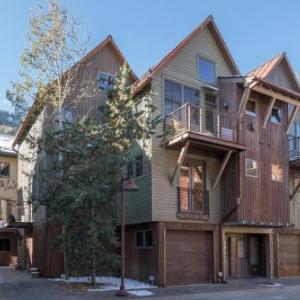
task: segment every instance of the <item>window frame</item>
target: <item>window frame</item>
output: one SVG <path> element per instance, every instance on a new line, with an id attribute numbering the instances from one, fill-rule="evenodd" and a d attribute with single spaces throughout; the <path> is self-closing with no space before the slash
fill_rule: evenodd
<path id="1" fill-rule="evenodd" d="M 74 124 L 76 119 L 76 116 L 75 105 L 67 105 L 62 107 L 62 122 L 65 124 Z M 65 114 L 66 110 L 72 110 L 73 114 L 73 118 L 72 122 L 69 122 L 69 121 L 65 119 Z"/>
<path id="2" fill-rule="evenodd" d="M 176 110 L 174 110 L 167 114 L 166 111 L 166 101 L 165 92 L 166 94 L 165 86 L 165 82 L 168 81 L 172 83 L 176 84 L 180 86 L 181 102 L 180 106 L 179 107 L 183 106 L 185 103 L 189 103 L 194 106 L 201 106 L 202 92 L 202 88 L 197 87 L 197 88 L 169 78 L 163 78 L 163 116 L 165 117 L 169 115 L 175 111 Z M 185 95 L 184 97 L 185 92 L 185 88 L 193 90 L 198 92 L 198 105 L 188 102 L 185 102 Z"/>
<path id="3" fill-rule="evenodd" d="M 248 117 L 249 116 L 256 118 L 257 114 L 257 101 L 253 99 L 249 98 L 251 99 L 248 99 L 247 104 L 246 102 L 245 113 Z M 247 110 L 247 105 L 249 101 L 254 103 L 255 112 L 250 112 L 252 111 Z"/>
<path id="4" fill-rule="evenodd" d="M 283 183 L 283 165 L 276 163 L 272 163 L 271 166 L 271 176 L 272 174 L 271 178 L 272 182 L 281 183 Z M 273 178 L 273 167 L 280 167 L 281 169 L 281 175 L 280 180 L 277 180 Z"/>
<path id="5" fill-rule="evenodd" d="M 102 85 L 102 86 L 100 85 L 101 77 L 100 79 L 101 74 L 104 74 L 107 78 L 104 80 L 109 81 L 107 80 L 112 79 L 112 81 L 114 81 L 116 76 L 117 75 L 114 75 L 110 73 L 102 71 L 98 71 L 97 74 L 97 86 L 99 90 L 106 92 L 111 90 L 113 85 L 112 83 L 107 83 L 107 85 L 106 86 Z"/>
<path id="6" fill-rule="evenodd" d="M 250 158 L 246 158 L 245 161 L 245 176 L 253 178 L 258 178 L 258 161 L 254 159 Z M 254 162 L 256 162 L 256 173 L 255 175 L 249 174 L 247 172 L 247 161 L 249 161 L 250 160 Z"/>
<path id="7" fill-rule="evenodd" d="M 217 83 L 216 64 L 216 62 L 211 59 L 208 58 L 202 55 L 197 55 L 197 76 L 198 80 L 207 84 L 209 84 L 215 86 Z M 214 76 L 213 82 L 207 81 L 203 79 L 200 78 L 200 61 L 201 59 L 211 63 L 214 67 L 214 72 L 213 76 Z"/>
<path id="8" fill-rule="evenodd" d="M 10 178 L 10 164 L 11 163 L 7 162 L 0 161 L 0 164 L 6 164 L 8 167 L 8 175 L 2 175 L 1 170 L 0 173 L 0 178 Z"/>
<path id="9" fill-rule="evenodd" d="M 146 229 L 142 230 L 135 230 L 135 248 L 140 249 L 149 249 L 153 248 L 153 231 L 150 229 Z M 146 232 L 151 232 L 151 246 L 146 246 Z M 142 233 L 142 238 L 143 236 L 142 246 L 138 246 L 137 243 L 137 235 L 138 233 Z"/>
<path id="10" fill-rule="evenodd" d="M 274 106 L 272 109 L 271 114 L 271 123 L 277 125 L 282 125 L 283 123 L 283 117 L 282 112 L 283 114 L 282 109 L 282 108 L 278 106 Z M 276 109 L 280 111 L 280 122 L 274 121 L 273 120 L 273 110 L 275 110 Z"/>
<path id="11" fill-rule="evenodd" d="M 144 154 L 142 153 L 138 153 L 140 154 L 133 155 L 135 156 L 131 159 L 129 161 L 126 168 L 127 168 L 127 177 L 131 177 L 131 176 L 136 179 L 141 177 L 144 176 Z M 142 157 L 141 164 L 142 172 L 141 174 L 137 176 L 137 158 L 141 156 Z M 129 175 L 129 171 L 128 166 L 131 165 L 132 165 L 132 175 Z"/>

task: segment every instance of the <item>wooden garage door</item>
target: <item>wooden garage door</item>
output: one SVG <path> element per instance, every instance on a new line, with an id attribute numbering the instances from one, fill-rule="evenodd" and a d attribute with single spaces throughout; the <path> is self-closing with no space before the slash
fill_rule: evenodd
<path id="1" fill-rule="evenodd" d="M 291 276 L 300 276 L 300 236 L 298 235 L 281 235 L 283 234 L 279 235 L 279 250 L 278 248 L 279 254 L 279 275 L 280 277 Z"/>
<path id="2" fill-rule="evenodd" d="M 211 233 L 207 232 L 185 231 L 176 231 L 170 230 L 166 232 L 166 285 L 190 284 L 195 283 L 201 283 L 210 281 L 211 249 Z"/>

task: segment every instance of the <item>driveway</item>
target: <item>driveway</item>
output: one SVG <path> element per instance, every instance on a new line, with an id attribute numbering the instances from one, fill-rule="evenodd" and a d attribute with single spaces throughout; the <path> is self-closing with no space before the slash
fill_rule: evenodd
<path id="1" fill-rule="evenodd" d="M 155 300 L 159 299 L 164 300 L 242 300 L 300 300 L 300 278 L 291 278 L 278 281 L 283 285 L 276 287 L 267 287 L 259 283 L 265 283 L 265 279 L 257 279 L 232 281 L 227 284 L 208 284 L 154 289 L 148 290 L 155 294 L 149 297 L 143 297 L 148 299 Z M 114 296 L 115 292 L 99 292 L 91 293 L 73 292 L 67 291 L 60 287 L 54 282 L 49 281 L 45 279 L 32 279 L 27 272 L 20 272 L 10 268 L 0 268 L 0 299 L 5 300 L 89 300 L 97 299 L 106 300 L 119 299 Z"/>

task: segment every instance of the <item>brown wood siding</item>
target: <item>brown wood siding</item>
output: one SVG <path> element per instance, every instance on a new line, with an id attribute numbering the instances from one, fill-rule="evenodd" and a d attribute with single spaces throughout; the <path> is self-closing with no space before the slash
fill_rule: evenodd
<path id="1" fill-rule="evenodd" d="M 49 225 L 43 224 L 43 225 L 34 227 L 33 234 L 33 266 L 38 267 L 43 277 L 55 277 L 60 276 L 63 272 L 63 257 L 61 252 L 57 248 L 54 244 L 57 238 L 60 233 L 60 226 Z"/>
<path id="2" fill-rule="evenodd" d="M 294 276 L 300 276 L 300 234 L 296 235 L 286 234 L 280 234 L 278 238 L 278 244 L 279 242 L 278 248 L 279 270 L 279 277 Z"/>
<path id="3" fill-rule="evenodd" d="M 286 225 L 289 221 L 289 207 L 288 174 L 289 170 L 288 155 L 288 146 L 286 130 L 288 115 L 288 104 L 278 101 L 274 104 L 282 109 L 282 125 L 271 124 L 270 117 L 265 128 L 263 128 L 263 124 L 266 112 L 271 99 L 261 94 L 252 92 L 250 98 L 256 100 L 256 118 L 245 114 L 240 123 L 239 142 L 246 145 L 246 151 L 240 153 L 232 156 L 224 173 L 224 216 L 227 216 L 226 221 L 244 221 L 248 223 L 275 225 Z M 243 90 L 242 86 L 233 81 L 223 80 L 221 87 L 223 94 L 222 101 L 229 103 L 229 108 L 234 111 L 238 111 L 239 102 L 242 96 Z M 245 175 L 245 158 L 257 160 L 258 166 L 258 174 L 257 178 L 249 177 Z M 272 164 L 278 164 L 282 166 L 283 170 L 283 182 L 278 182 L 272 181 L 272 174 L 271 172 Z M 237 211 L 233 210 L 236 206 Z"/>
<path id="4" fill-rule="evenodd" d="M 205 282 L 209 282 L 211 273 L 210 268 L 211 264 L 212 246 L 211 248 L 212 240 L 212 234 L 204 231 L 202 232 L 191 231 L 187 232 L 183 231 L 167 230 L 166 235 L 166 284 L 169 285 L 188 284 Z"/>

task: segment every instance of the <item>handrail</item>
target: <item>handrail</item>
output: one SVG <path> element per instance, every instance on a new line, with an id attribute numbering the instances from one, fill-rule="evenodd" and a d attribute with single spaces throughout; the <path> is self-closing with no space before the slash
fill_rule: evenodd
<path id="1" fill-rule="evenodd" d="M 167 141 L 183 133 L 188 131 L 201 134 L 228 141 L 234 142 L 238 142 L 238 120 L 237 115 L 233 113 L 221 112 L 214 107 L 206 106 L 197 106 L 187 103 L 186 103 L 165 117 L 165 137 Z"/>

